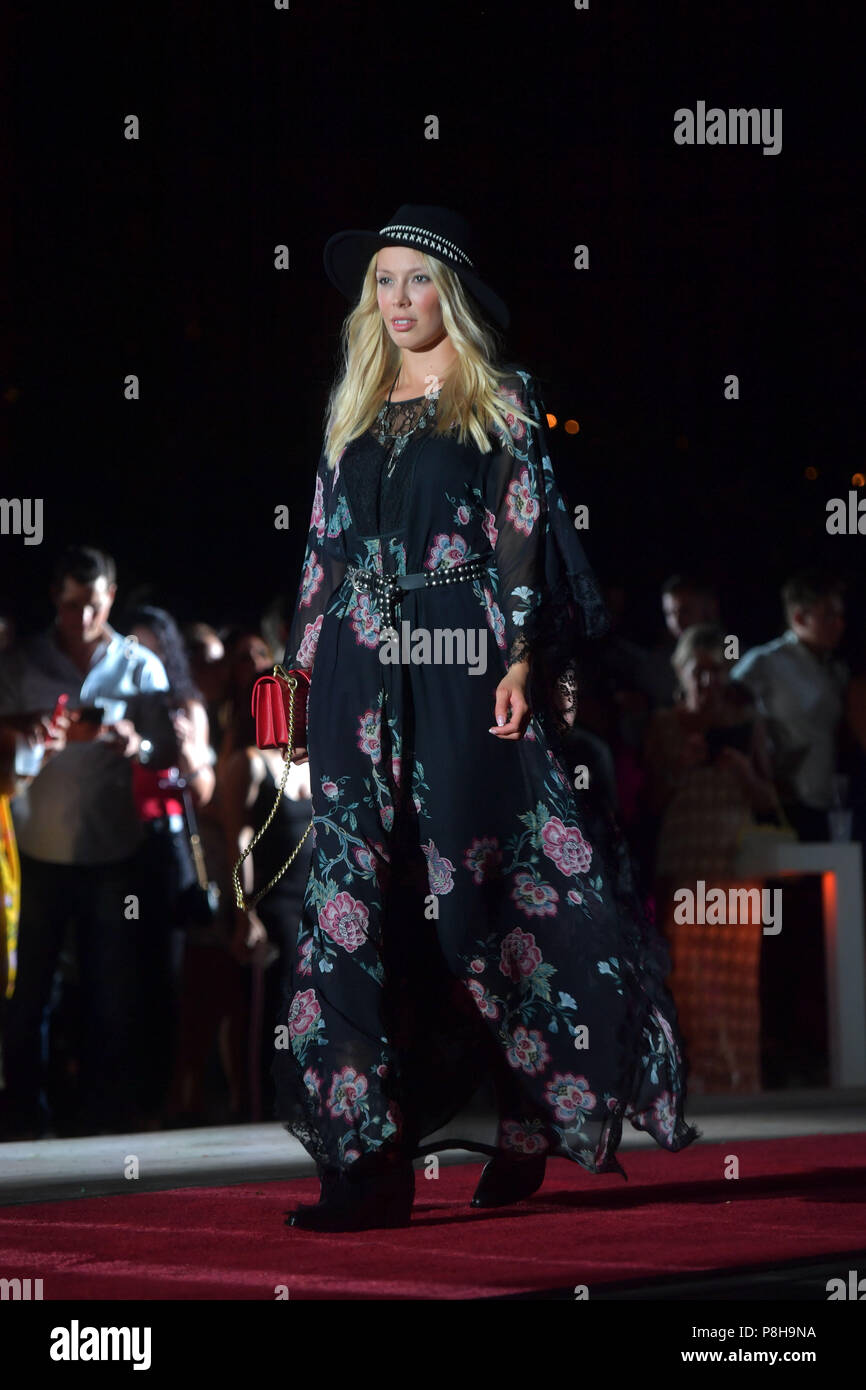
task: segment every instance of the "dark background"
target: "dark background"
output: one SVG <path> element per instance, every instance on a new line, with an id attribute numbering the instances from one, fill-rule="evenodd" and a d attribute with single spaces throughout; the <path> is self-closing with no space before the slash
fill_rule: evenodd
<path id="1" fill-rule="evenodd" d="M 173 2 L 52 14 L 19 6 L 7 31 L 5 88 L 11 138 L 4 243 L 9 256 L 2 404 L 10 460 L 3 465 L 0 495 L 44 497 L 45 533 L 41 548 L 0 536 L 0 605 L 27 625 L 47 620 L 46 593 L 52 556 L 68 540 L 106 546 L 119 562 L 120 599 L 143 584 L 181 619 L 255 619 L 276 591 L 297 592 L 326 403 L 347 304 L 323 275 L 322 245 L 338 228 L 380 226 L 404 202 L 446 203 L 478 224 L 482 272 L 512 308 L 506 356 L 539 376 L 548 412 L 581 423 L 577 436 L 553 431 L 554 463 L 569 503 L 590 505 L 586 547 L 602 581 L 624 580 L 632 597 L 634 632 L 648 636 L 660 622 L 658 585 L 672 571 L 699 565 L 722 586 L 722 623 L 748 646 L 783 630 L 777 587 L 792 567 L 828 563 L 851 580 L 849 656 L 863 659 L 862 577 L 865 536 L 827 537 L 826 500 L 845 495 L 863 459 L 862 256 L 855 221 L 862 190 L 858 9 L 822 5 L 653 3 L 496 5 L 260 4 Z M 783 149 L 674 145 L 674 110 L 707 106 L 783 107 Z M 141 401 L 123 400 L 126 373 L 141 376 Z M 574 244 L 590 245 L 590 270 L 572 269 Z M 276 504 L 290 506 L 291 531 L 273 529 Z M 723 399 L 726 373 L 740 376 L 740 401 Z M 273 269 L 274 245 L 290 247 L 290 270 Z M 126 114 L 141 118 L 141 139 L 124 140 Z M 440 140 L 424 140 L 424 118 L 439 116 Z"/>

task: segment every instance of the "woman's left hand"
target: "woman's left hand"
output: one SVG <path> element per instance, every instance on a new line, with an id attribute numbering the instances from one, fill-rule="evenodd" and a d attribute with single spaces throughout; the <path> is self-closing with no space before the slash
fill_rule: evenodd
<path id="1" fill-rule="evenodd" d="M 532 713 L 526 697 L 526 689 L 528 670 L 521 662 L 511 667 L 497 687 L 494 714 L 496 719 L 502 723 L 491 727 L 488 731 L 502 739 L 514 740 L 522 738 L 527 727 Z M 508 718 L 509 705 L 512 713 Z"/>

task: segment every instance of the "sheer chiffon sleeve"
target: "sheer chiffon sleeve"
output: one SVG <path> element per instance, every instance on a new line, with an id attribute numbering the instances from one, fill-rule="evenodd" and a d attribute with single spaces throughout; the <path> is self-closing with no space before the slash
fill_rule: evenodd
<path id="1" fill-rule="evenodd" d="M 312 509 L 300 582 L 294 616 L 287 641 L 283 663 L 286 669 L 301 668 L 312 673 L 318 639 L 327 605 L 335 590 L 339 588 L 345 575 L 346 563 L 339 507 L 335 497 L 339 463 L 333 472 L 327 469 L 326 450 L 324 445 L 318 463 Z"/>
<path id="2" fill-rule="evenodd" d="M 488 535 L 492 540 L 497 578 L 496 601 L 505 624 L 505 647 L 508 664 L 531 659 L 537 633 L 539 612 L 542 596 L 539 580 L 543 572 L 542 555 L 545 504 L 538 446 L 529 427 L 508 411 L 509 435 L 500 432 L 486 471 L 485 502 Z M 503 398 L 529 414 L 529 388 L 521 382 L 522 390 L 502 389 Z"/>
<path id="3" fill-rule="evenodd" d="M 486 476 L 487 529 L 493 545 L 498 581 L 497 603 L 504 619 L 508 664 L 528 659 L 539 698 L 551 709 L 557 726 L 574 722 L 578 664 L 587 639 L 595 640 L 609 631 L 610 621 L 599 586 L 558 483 L 551 460 L 547 419 L 538 384 L 531 374 L 517 367 L 511 382 L 500 388 L 501 397 L 537 422 L 531 427 L 506 410 L 510 433 L 493 431 L 495 441 Z"/>

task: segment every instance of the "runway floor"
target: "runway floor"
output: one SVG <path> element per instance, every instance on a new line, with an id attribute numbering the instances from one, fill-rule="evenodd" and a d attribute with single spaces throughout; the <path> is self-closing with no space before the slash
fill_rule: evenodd
<path id="1" fill-rule="evenodd" d="M 317 1199 L 313 1164 L 301 1147 L 274 1123 L 0 1144 L 0 1256 L 22 1277 L 46 1275 L 46 1298 L 121 1299 L 253 1299 L 273 1296 L 274 1281 L 286 1280 L 293 1297 L 313 1299 L 574 1299 L 577 1283 L 589 1282 L 596 1300 L 826 1300 L 827 1279 L 866 1273 L 866 1089 L 842 1091 L 778 1091 L 745 1098 L 695 1098 L 687 1112 L 703 1136 L 680 1155 L 667 1154 L 645 1135 L 627 1126 L 619 1153 L 630 1182 L 614 1174 L 596 1178 L 561 1160 L 550 1165 L 543 1189 L 526 1203 L 487 1214 L 467 1207 L 483 1158 L 476 1152 L 453 1150 L 440 1154 L 441 1182 L 419 1182 L 410 1229 L 332 1237 L 285 1231 L 282 1208 Z M 467 1111 L 439 1135 L 492 1143 L 495 1123 L 490 1113 Z M 739 1183 L 723 1180 L 731 1153 L 743 1164 Z"/>
<path id="2" fill-rule="evenodd" d="M 135 1190 L 146 1191 L 292 1179 L 314 1175 L 314 1164 L 301 1145 L 274 1123 L 0 1144 L 0 1205 L 129 1192 L 125 1166 L 129 1154 L 136 1155 L 140 1167 Z M 846 1090 L 774 1091 L 747 1097 L 699 1097 L 689 1103 L 688 1118 L 702 1130 L 704 1143 L 866 1132 L 866 1087 Z M 468 1110 L 425 1144 L 450 1135 L 492 1144 L 496 1120 L 485 1112 Z M 658 1148 L 649 1137 L 626 1124 L 619 1152 Z M 479 1154 L 454 1149 L 439 1155 L 442 1165 L 479 1160 Z"/>

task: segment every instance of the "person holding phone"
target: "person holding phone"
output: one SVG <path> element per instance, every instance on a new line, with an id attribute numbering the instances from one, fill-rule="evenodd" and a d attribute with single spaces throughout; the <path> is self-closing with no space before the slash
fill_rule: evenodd
<path id="1" fill-rule="evenodd" d="M 50 593 L 56 616 L 49 627 L 0 654 L 0 719 L 10 721 L 29 743 L 44 741 L 61 696 L 68 696 L 64 747 L 47 758 L 12 802 L 21 873 L 17 974 L 8 1008 L 4 1041 L 5 1089 L 0 1129 L 4 1137 L 37 1137 L 51 1132 L 52 1116 L 44 1090 L 44 1043 L 54 976 L 68 925 L 74 922 L 82 993 L 81 1098 L 80 1133 L 124 1130 L 135 1122 L 138 1057 L 134 1019 L 140 943 L 138 920 L 142 886 L 134 868 L 141 832 L 132 793 L 131 762 L 145 742 L 126 710 L 135 696 L 168 689 L 166 672 L 156 655 L 112 629 L 108 620 L 116 593 L 116 567 L 112 557 L 92 547 L 72 546 L 56 561 Z"/>

